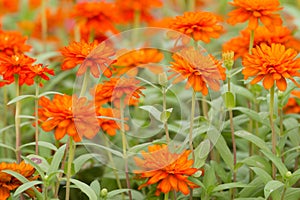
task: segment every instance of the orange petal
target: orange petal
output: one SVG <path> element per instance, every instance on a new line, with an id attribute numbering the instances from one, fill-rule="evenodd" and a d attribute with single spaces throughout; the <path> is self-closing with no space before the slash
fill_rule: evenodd
<path id="1" fill-rule="evenodd" d="M 276 84 L 279 90 L 284 91 L 286 90 L 287 84 L 287 83 L 284 77 L 280 77 L 282 78 L 278 80 L 277 79 Z"/>
<path id="2" fill-rule="evenodd" d="M 3 187 L 1 187 L 0 190 L 0 198 L 1 200 L 5 200 L 10 196 L 10 192 L 7 188 Z"/>
<path id="3" fill-rule="evenodd" d="M 178 187 L 181 192 L 185 195 L 188 195 L 190 191 L 189 190 L 188 186 L 187 185 L 184 181 L 178 181 Z"/>
<path id="4" fill-rule="evenodd" d="M 267 90 L 271 88 L 274 84 L 273 76 L 271 74 L 267 74 L 269 75 L 266 75 L 263 81 L 263 85 Z"/>

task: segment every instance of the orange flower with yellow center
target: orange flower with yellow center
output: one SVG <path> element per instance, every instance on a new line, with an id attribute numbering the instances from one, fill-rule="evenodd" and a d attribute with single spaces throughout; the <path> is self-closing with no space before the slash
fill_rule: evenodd
<path id="1" fill-rule="evenodd" d="M 173 190 L 182 192 L 185 195 L 189 194 L 189 188 L 198 188 L 199 186 L 192 182 L 187 179 L 198 171 L 198 169 L 192 167 L 194 160 L 188 160 L 188 157 L 191 151 L 187 150 L 180 154 L 170 152 L 170 151 L 167 145 L 163 144 L 164 145 L 154 145 L 148 147 L 148 152 L 143 151 L 141 152 L 142 158 L 138 157 L 134 157 L 135 163 L 141 169 L 133 172 L 137 174 L 142 178 L 147 179 L 147 182 L 139 186 L 139 189 L 152 184 L 157 184 L 157 189 L 155 194 L 158 195 L 162 192 L 166 194 Z"/>
<path id="2" fill-rule="evenodd" d="M 108 81 L 104 81 L 104 83 L 102 84 L 98 84 L 94 89 L 92 92 L 92 96 L 94 94 L 96 106 L 99 107 L 106 103 L 113 103 L 113 105 L 119 108 L 120 106 L 120 102 L 123 98 L 124 104 L 125 105 L 137 105 L 138 102 L 141 95 L 143 95 L 141 90 L 146 88 L 139 86 L 140 83 L 141 82 L 133 78 L 127 78 L 121 77 L 123 78 L 112 78 Z"/>
<path id="3" fill-rule="evenodd" d="M 75 142 L 80 142 L 83 136 L 91 140 L 99 131 L 99 126 L 98 121 L 95 115 L 95 111 L 92 102 L 89 101 L 84 97 L 77 98 L 76 96 L 60 95 L 56 94 L 52 101 L 45 97 L 41 97 L 39 101 L 40 108 L 39 109 L 39 115 L 41 123 L 41 127 L 44 131 L 48 132 L 54 130 L 55 137 L 56 141 L 62 139 L 66 134 L 73 138 Z"/>
<path id="4" fill-rule="evenodd" d="M 23 160 L 20 164 L 14 163 L 6 163 L 4 162 L 0 163 L 0 198 L 1 200 L 5 200 L 10 196 L 10 192 L 13 191 L 23 184 L 23 183 L 16 178 L 11 175 L 4 172 L 2 171 L 5 170 L 10 170 L 16 172 L 20 174 L 30 181 L 36 180 L 39 176 L 33 176 L 35 170 L 30 164 L 26 164 Z M 25 193 L 32 197 L 34 196 L 34 192 L 29 189 L 30 190 L 25 191 Z"/>
<path id="5" fill-rule="evenodd" d="M 226 21 L 230 24 L 235 25 L 235 24 L 244 22 L 248 20 L 249 20 L 248 28 L 252 30 L 255 30 L 258 26 L 258 21 L 260 20 L 268 29 L 273 30 L 274 30 L 274 26 L 281 26 L 282 22 L 282 21 L 279 14 L 274 14 L 278 11 L 282 9 L 278 0 L 233 0 L 233 2 L 228 3 L 237 8 L 228 14 L 230 18 Z"/>
<path id="6" fill-rule="evenodd" d="M 300 58 L 296 58 L 298 53 L 293 49 L 289 48 L 288 50 L 284 45 L 272 43 L 272 45 L 262 44 L 252 49 L 252 53 L 245 56 L 242 63 L 243 63 L 244 68 L 242 72 L 244 76 L 245 80 L 253 76 L 254 78 L 251 82 L 251 84 L 255 84 L 262 80 L 263 80 L 263 86 L 267 89 L 272 88 L 275 82 L 279 90 L 284 91 L 286 90 L 287 84 L 286 79 L 289 79 L 293 82 L 298 86 L 300 85 L 293 78 L 300 75 Z"/>
<path id="7" fill-rule="evenodd" d="M 169 28 L 187 35 L 191 37 L 196 41 L 200 40 L 206 43 L 210 43 L 210 38 L 219 38 L 222 32 L 223 32 L 223 28 L 220 24 L 220 18 L 214 14 L 209 12 L 203 12 L 197 11 L 199 12 L 185 12 L 183 16 L 178 16 L 170 22 L 170 24 Z"/>
<path id="8" fill-rule="evenodd" d="M 296 91 L 296 90 L 291 92 L 291 96 L 288 100 L 287 104 L 285 105 L 283 109 L 284 113 L 289 114 L 300 114 L 300 91 Z"/>
<path id="9" fill-rule="evenodd" d="M 163 58 L 164 57 L 162 53 L 156 49 L 148 49 L 144 48 L 146 49 L 142 49 L 130 51 L 126 53 L 122 53 L 122 55 L 118 57 L 117 61 L 112 65 L 116 68 L 114 70 L 117 75 L 121 75 L 126 73 L 127 75 L 136 76 L 138 73 L 138 69 L 141 68 L 146 68 L 150 70 L 155 73 L 158 73 L 163 71 L 161 67 L 157 65 L 153 65 L 153 63 L 159 63 Z"/>
<path id="10" fill-rule="evenodd" d="M 200 92 L 204 95 L 208 95 L 208 91 L 207 84 L 211 89 L 216 91 L 220 89 L 220 80 L 225 80 L 226 77 L 225 72 L 225 68 L 222 67 L 220 62 L 216 60 L 213 56 L 209 55 L 205 55 L 198 50 L 192 47 L 186 48 L 177 53 L 173 54 L 172 58 L 174 60 L 171 64 L 170 69 L 175 73 L 169 77 L 170 79 L 177 76 L 173 82 L 175 83 L 183 81 L 185 79 L 187 79 L 186 89 L 192 86 L 196 92 Z"/>
<path id="11" fill-rule="evenodd" d="M 71 69 L 79 65 L 80 66 L 77 72 L 78 75 L 83 75 L 89 67 L 93 76 L 97 78 L 100 77 L 100 71 L 107 77 L 111 77 L 112 73 L 108 66 L 114 62 L 109 58 L 115 54 L 114 49 L 110 46 L 103 42 L 99 44 L 95 41 L 91 43 L 87 43 L 83 41 L 79 42 L 72 42 L 69 46 L 65 47 L 60 50 L 61 53 L 65 58 L 62 65 L 62 69 L 65 70 Z"/>

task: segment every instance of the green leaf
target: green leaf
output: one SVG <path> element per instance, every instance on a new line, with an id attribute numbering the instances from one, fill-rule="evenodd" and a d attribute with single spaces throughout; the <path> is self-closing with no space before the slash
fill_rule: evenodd
<path id="1" fill-rule="evenodd" d="M 44 179 L 44 173 L 48 171 L 49 167 L 49 165 L 47 161 L 43 157 L 36 155 L 28 155 L 27 157 L 23 157 L 23 159 L 34 167 L 38 172 L 42 179 Z M 38 163 L 34 162 L 32 159 L 38 159 L 42 162 Z"/>
<path id="2" fill-rule="evenodd" d="M 98 180 L 94 180 L 90 185 L 91 188 L 93 189 L 97 196 L 100 196 L 101 186 Z"/>
<path id="3" fill-rule="evenodd" d="M 82 182 L 75 179 L 70 179 L 70 183 L 71 182 L 75 185 L 76 185 L 78 189 L 79 189 L 88 196 L 90 200 L 96 200 L 97 198 L 97 196 L 93 189 L 92 189 L 86 184 Z"/>
<path id="4" fill-rule="evenodd" d="M 130 190 L 128 189 L 118 189 L 116 190 L 115 190 L 108 192 L 107 199 L 115 200 L 116 198 L 115 196 L 125 192 L 127 192 Z M 132 194 L 133 199 L 143 199 L 145 198 L 143 194 L 141 192 L 134 190 L 130 189 Z"/>
<path id="5" fill-rule="evenodd" d="M 25 183 L 29 182 L 24 176 L 14 171 L 10 170 L 4 170 L 0 171 L 11 175 L 18 179 L 20 182 Z M 33 189 L 35 193 L 37 198 L 39 199 L 43 199 L 43 197 L 41 193 L 34 187 L 33 188 Z"/>
<path id="6" fill-rule="evenodd" d="M 23 184 L 19 187 L 18 188 L 14 193 L 14 196 L 16 196 L 29 189 L 29 188 L 33 188 L 34 186 L 38 184 L 42 184 L 42 181 L 33 181 L 31 182 L 27 182 Z"/>
<path id="7" fill-rule="evenodd" d="M 139 108 L 149 112 L 156 120 L 161 121 L 160 116 L 161 118 L 161 111 L 160 111 L 156 108 L 153 106 L 149 106 L 145 105 L 147 106 L 140 106 Z"/>
<path id="8" fill-rule="evenodd" d="M 256 167 L 258 167 L 269 173 L 271 173 L 271 166 L 267 160 L 263 157 L 256 155 L 253 156 L 245 158 L 242 162 L 243 163 L 249 166 Z"/>
<path id="9" fill-rule="evenodd" d="M 35 119 L 35 117 L 30 115 L 19 115 L 19 118 L 24 119 Z"/>
<path id="10" fill-rule="evenodd" d="M 165 111 L 161 113 L 160 117 L 160 121 L 165 122 L 168 120 L 173 110 L 173 108 L 170 108 Z"/>
<path id="11" fill-rule="evenodd" d="M 94 154 L 90 153 L 92 154 L 85 154 L 80 156 L 73 161 L 74 165 L 75 174 L 76 173 L 80 170 L 84 163 L 85 164 L 88 160 L 98 157 L 100 157 L 101 160 L 103 160 L 103 158 L 100 154 L 92 153 Z"/>
<path id="12" fill-rule="evenodd" d="M 227 92 L 223 94 L 223 100 L 224 98 L 226 108 L 234 108 L 235 106 L 235 100 L 234 96 L 232 92 Z"/>
<path id="13" fill-rule="evenodd" d="M 215 145 L 215 147 L 218 151 L 220 154 L 220 155 L 226 164 L 233 170 L 234 166 L 233 165 L 233 156 L 224 138 L 219 132 L 218 130 L 214 129 L 208 131 L 208 137 L 211 141 L 215 141 L 217 138 L 217 141 Z"/>
<path id="14" fill-rule="evenodd" d="M 58 170 L 60 163 L 61 162 L 65 152 L 66 144 L 65 144 L 59 148 L 54 155 L 52 160 L 51 163 L 50 168 L 49 166 L 48 174 L 50 174 L 54 172 L 58 171 Z"/>
<path id="15" fill-rule="evenodd" d="M 54 91 L 48 91 L 43 93 L 42 92 L 39 96 L 38 94 L 38 98 L 40 98 L 44 96 L 55 94 L 64 95 L 62 93 Z"/>
<path id="16" fill-rule="evenodd" d="M 253 94 L 247 89 L 244 87 L 231 83 L 231 91 L 232 91 L 236 94 L 238 94 L 245 97 L 250 100 L 253 101 L 255 100 L 255 98 Z"/>
<path id="17" fill-rule="evenodd" d="M 17 102 L 27 98 L 35 98 L 35 96 L 33 95 L 23 95 L 16 97 L 12 99 L 12 100 L 7 103 L 7 105 L 10 105 Z"/>
<path id="18" fill-rule="evenodd" d="M 290 140 L 294 147 L 299 147 L 300 143 L 299 125 L 298 121 L 296 119 L 292 118 L 288 118 L 284 120 L 283 123 L 287 131 L 286 133 L 290 139 Z"/>
<path id="19" fill-rule="evenodd" d="M 203 183 L 206 189 L 206 191 L 209 195 L 212 192 L 215 186 L 216 182 L 216 177 L 214 169 L 212 166 L 207 166 L 205 169 L 205 171 L 203 179 Z"/>
<path id="20" fill-rule="evenodd" d="M 0 147 L 1 147 L 11 150 L 15 152 L 15 149 L 12 147 L 8 145 L 1 143 L 0 142 Z"/>
<path id="21" fill-rule="evenodd" d="M 263 140 L 256 136 L 255 135 L 243 130 L 239 131 L 237 131 L 236 130 L 235 135 L 245 139 L 251 142 L 261 149 L 267 151 L 269 151 L 269 149 L 267 145 Z"/>
<path id="22" fill-rule="evenodd" d="M 236 107 L 232 109 L 235 110 L 236 110 L 241 112 L 245 114 L 249 117 L 255 121 L 256 121 L 263 124 L 268 127 L 270 127 L 269 120 L 265 119 L 264 119 L 256 112 L 248 108 L 242 107 Z"/>
<path id="23" fill-rule="evenodd" d="M 50 149 L 54 151 L 57 151 L 57 147 L 52 144 L 48 142 L 42 141 L 38 141 L 38 146 L 43 147 Z M 27 143 L 19 147 L 22 148 L 20 149 L 30 146 L 34 146 L 37 144 L 34 142 L 30 142 L 32 143 Z"/>
<path id="24" fill-rule="evenodd" d="M 119 157 L 123 158 L 123 154 L 121 152 L 117 151 L 105 146 L 93 143 L 83 142 L 75 144 L 77 145 L 90 146 L 97 147 L 101 149 L 103 149 L 109 151 L 113 154 Z"/>
<path id="25" fill-rule="evenodd" d="M 284 200 L 299 200 L 300 192 L 300 188 L 287 188 L 287 190 L 284 197 Z"/>
<path id="26" fill-rule="evenodd" d="M 281 182 L 276 180 L 272 180 L 268 182 L 264 188 L 264 195 L 266 199 L 270 196 L 271 193 L 284 186 L 285 185 Z"/>
<path id="27" fill-rule="evenodd" d="M 257 167 L 251 167 L 251 168 L 262 181 L 264 184 L 265 184 L 272 180 L 272 178 L 269 173 L 262 169 Z"/>
<path id="28" fill-rule="evenodd" d="M 201 142 L 194 151 L 195 156 L 195 160 L 194 167 L 198 168 L 202 167 L 205 163 L 207 157 L 210 151 L 210 142 L 209 140 L 205 140 Z"/>
<path id="29" fill-rule="evenodd" d="M 286 176 L 285 175 L 288 171 L 288 170 L 284 164 L 281 159 L 274 155 L 269 151 L 261 150 L 262 153 L 269 159 L 273 162 L 279 171 L 282 177 Z"/>
<path id="30" fill-rule="evenodd" d="M 213 190 L 213 192 L 216 192 L 229 189 L 234 188 L 240 188 L 251 187 L 247 184 L 242 183 L 238 182 L 234 182 L 236 183 L 227 183 L 216 186 Z"/>

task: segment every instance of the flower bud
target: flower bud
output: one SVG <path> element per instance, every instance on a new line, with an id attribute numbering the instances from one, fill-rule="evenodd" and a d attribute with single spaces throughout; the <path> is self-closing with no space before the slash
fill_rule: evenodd
<path id="1" fill-rule="evenodd" d="M 158 83 L 162 86 L 166 86 L 168 82 L 168 78 L 165 72 L 161 73 L 160 72 L 158 79 Z"/>
<path id="2" fill-rule="evenodd" d="M 234 62 L 234 53 L 233 51 L 229 51 L 227 52 L 223 52 L 222 54 L 222 58 L 225 66 L 228 70 L 232 69 Z"/>
<path id="3" fill-rule="evenodd" d="M 104 188 L 100 191 L 100 195 L 102 198 L 106 198 L 108 193 L 108 190 L 105 188 Z"/>

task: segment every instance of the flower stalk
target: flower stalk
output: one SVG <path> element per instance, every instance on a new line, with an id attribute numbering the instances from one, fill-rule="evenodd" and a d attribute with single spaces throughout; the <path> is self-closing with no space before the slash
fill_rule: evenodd
<path id="1" fill-rule="evenodd" d="M 276 156 L 276 145 L 277 141 L 274 122 L 274 98 L 275 90 L 273 85 L 270 90 L 270 103 L 269 107 L 270 117 L 271 133 L 272 133 L 271 137 L 272 145 L 272 151 L 275 156 Z M 272 163 L 272 178 L 275 179 L 276 179 L 276 167 L 274 163 Z"/>
<path id="2" fill-rule="evenodd" d="M 39 139 L 39 120 L 38 109 L 39 93 L 39 85 L 40 84 L 36 83 L 35 88 L 35 154 L 38 155 L 39 153 L 39 147 L 38 143 Z"/>
<path id="3" fill-rule="evenodd" d="M 20 118 L 19 116 L 21 111 L 21 102 L 19 101 L 16 102 L 15 115 L 15 125 L 16 143 L 16 157 L 17 163 L 20 163 L 21 161 L 21 149 L 20 151 L 21 141 Z M 19 97 L 21 93 L 21 86 L 19 84 L 19 76 L 17 75 L 15 79 L 16 91 L 16 97 Z"/>
<path id="4" fill-rule="evenodd" d="M 75 153 L 76 145 L 75 145 L 72 137 L 70 137 L 69 140 L 69 152 L 68 152 L 69 154 L 67 166 L 67 172 L 66 177 L 67 175 L 66 179 L 67 177 L 66 186 L 66 193 L 65 200 L 69 200 L 70 198 L 70 182 L 72 170 L 71 171 L 72 167 L 72 164 L 74 159 Z"/>

